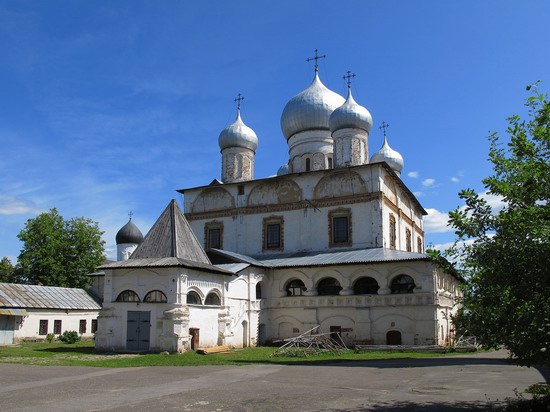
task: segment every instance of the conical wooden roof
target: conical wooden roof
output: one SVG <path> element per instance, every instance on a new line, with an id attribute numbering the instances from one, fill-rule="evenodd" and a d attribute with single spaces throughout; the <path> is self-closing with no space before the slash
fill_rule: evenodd
<path id="1" fill-rule="evenodd" d="M 149 231 L 142 242 L 132 254 L 130 259 L 157 258 L 162 258 L 173 257 L 210 265 L 211 263 L 208 257 L 195 236 L 185 217 L 181 212 L 175 199 L 173 199 L 166 208 Z"/>

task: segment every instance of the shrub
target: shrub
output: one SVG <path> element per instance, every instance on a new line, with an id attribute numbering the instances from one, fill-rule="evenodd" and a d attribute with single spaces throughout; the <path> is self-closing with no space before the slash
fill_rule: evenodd
<path id="1" fill-rule="evenodd" d="M 49 343 L 52 343 L 55 338 L 55 335 L 52 333 L 48 333 L 46 337 L 46 341 Z"/>
<path id="2" fill-rule="evenodd" d="M 66 331 L 61 335 L 59 336 L 59 340 L 65 343 L 69 344 L 73 344 L 81 340 L 81 338 L 77 332 L 75 331 Z"/>

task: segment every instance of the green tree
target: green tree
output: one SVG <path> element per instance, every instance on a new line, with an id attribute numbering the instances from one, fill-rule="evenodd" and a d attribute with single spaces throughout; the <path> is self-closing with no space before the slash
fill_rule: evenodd
<path id="1" fill-rule="evenodd" d="M 493 211 L 487 200 L 470 189 L 461 191 L 459 195 L 466 205 L 449 213 L 450 223 L 456 229 L 457 241 L 454 248 L 447 252 L 458 261 L 467 280 L 464 292 L 464 305 L 455 320 L 458 330 L 477 336 L 485 347 L 495 347 L 505 345 L 520 365 L 550 365 L 550 115 L 550 104 L 547 95 L 536 95 L 527 99 L 528 119 L 523 121 L 517 114 L 508 119 L 506 146 L 496 133 L 489 136 L 490 144 L 489 160 L 493 163 L 493 174 L 482 181 L 488 193 L 502 198 L 505 207 L 499 211 Z"/>
<path id="2" fill-rule="evenodd" d="M 99 228 L 97 223 L 85 218 L 75 218 L 65 221 L 55 208 L 27 221 L 25 227 L 17 236 L 24 243 L 18 259 L 18 276 L 27 283 L 66 287 L 86 287 L 89 283 L 89 278 L 86 274 L 94 272 L 104 259 L 104 242 L 101 238 L 102 233 Z"/>
<path id="3" fill-rule="evenodd" d="M 15 269 L 8 257 L 3 257 L 0 261 L 0 282 L 4 282 L 9 283 L 14 281 L 14 275 Z"/>

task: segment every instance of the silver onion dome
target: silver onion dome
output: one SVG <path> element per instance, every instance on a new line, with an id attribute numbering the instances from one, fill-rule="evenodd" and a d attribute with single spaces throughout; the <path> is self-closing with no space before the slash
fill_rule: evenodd
<path id="1" fill-rule="evenodd" d="M 351 88 L 348 88 L 348 95 L 344 104 L 336 109 L 330 116 L 329 121 L 330 130 L 333 132 L 340 129 L 349 128 L 363 129 L 364 131 L 370 132 L 373 123 L 371 114 L 366 108 L 358 104 L 354 99 L 351 92 Z"/>
<path id="2" fill-rule="evenodd" d="M 277 176 L 280 176 L 289 174 L 289 166 L 288 162 L 284 164 L 278 169 Z"/>
<path id="3" fill-rule="evenodd" d="M 131 220 L 119 230 L 116 235 L 116 244 L 140 244 L 143 239 L 143 234 Z"/>
<path id="4" fill-rule="evenodd" d="M 240 147 L 249 149 L 255 152 L 258 145 L 258 138 L 254 131 L 243 123 L 240 114 L 239 108 L 237 111 L 237 116 L 234 122 L 224 129 L 222 131 L 219 136 L 219 145 L 221 150 L 232 147 Z"/>
<path id="5" fill-rule="evenodd" d="M 370 163 L 386 162 L 399 176 L 404 166 L 404 162 L 403 158 L 400 153 L 392 149 L 388 144 L 386 135 L 384 135 L 384 142 L 380 150 L 373 155 L 370 160 Z"/>
<path id="6" fill-rule="evenodd" d="M 286 104 L 281 117 L 281 126 L 283 134 L 287 140 L 297 132 L 315 129 L 324 129 L 329 130 L 329 118 L 333 111 L 344 103 L 344 98 L 338 94 L 328 89 L 320 80 L 316 71 L 313 81 L 309 87 L 294 97 Z"/>

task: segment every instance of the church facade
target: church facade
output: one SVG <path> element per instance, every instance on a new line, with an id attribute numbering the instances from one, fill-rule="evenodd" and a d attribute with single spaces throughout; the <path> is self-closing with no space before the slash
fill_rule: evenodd
<path id="1" fill-rule="evenodd" d="M 184 215 L 173 200 L 143 240 L 128 223 L 121 231 L 119 261 L 104 266 L 104 306 L 100 316 L 96 344 L 99 349 L 120 350 L 164 350 L 180 352 L 202 346 L 228 345 L 242 347 L 258 345 L 298 335 L 320 325 L 319 332 L 339 334 L 346 343 L 428 345 L 445 345 L 451 343 L 453 331 L 450 321 L 460 295 L 459 280 L 434 264 L 424 252 L 423 207 L 399 177 L 404 165 L 402 156 L 389 146 L 384 127 L 384 145 L 374 155 L 369 156 L 369 135 L 374 124 L 369 111 L 354 100 L 348 76 L 348 95 L 346 99 L 325 87 L 321 81 L 316 67 L 312 84 L 288 102 L 282 113 L 281 127 L 289 148 L 289 160 L 274 177 L 254 179 L 254 156 L 259 143 L 255 132 L 243 123 L 240 113 L 240 98 L 235 121 L 220 133 L 219 142 L 222 158 L 222 177 L 205 186 L 179 190 L 184 196 Z"/>

